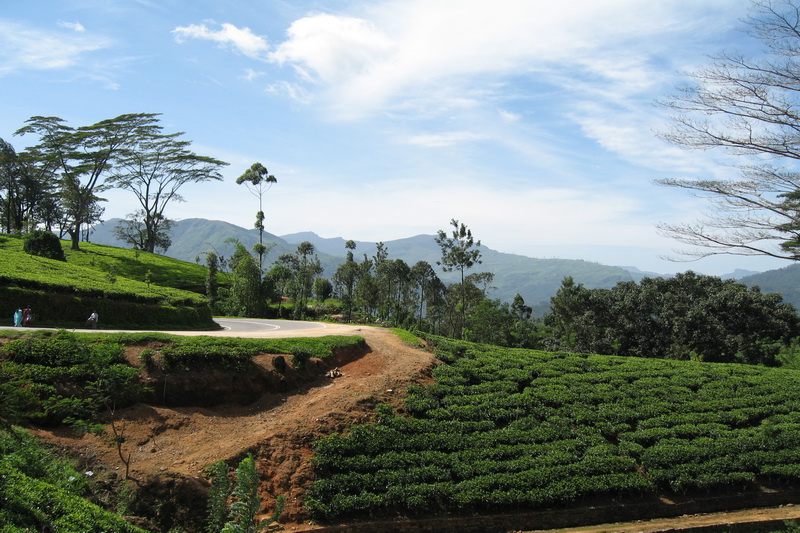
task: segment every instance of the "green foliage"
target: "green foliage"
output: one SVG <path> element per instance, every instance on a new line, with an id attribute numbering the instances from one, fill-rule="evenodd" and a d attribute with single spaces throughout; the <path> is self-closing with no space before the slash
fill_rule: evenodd
<path id="1" fill-rule="evenodd" d="M 207 519 L 205 531 L 208 533 L 219 533 L 224 526 L 227 513 L 227 499 L 230 493 L 231 487 L 231 482 L 228 476 L 228 466 L 222 461 L 218 461 L 209 468 L 209 475 L 211 479 L 211 485 L 207 507 Z"/>
<path id="2" fill-rule="evenodd" d="M 3 506 L 0 510 L 0 521 L 7 527 L 16 527 L 18 531 L 38 531 L 49 530 L 70 533 L 84 533 L 88 531 L 108 531 L 138 533 L 143 533 L 143 530 L 132 525 L 120 517 L 105 511 L 84 499 L 49 483 L 32 478 L 7 465 L 4 461 L 0 461 L 0 498 L 3 502 Z"/>
<path id="3" fill-rule="evenodd" d="M 317 477 L 306 497 L 307 508 L 318 519 L 333 520 L 349 517 L 408 515 L 432 512 L 504 512 L 566 506 L 594 496 L 626 500 L 658 493 L 715 493 L 752 488 L 757 478 L 800 483 L 800 375 L 795 371 L 736 364 L 701 363 L 596 355 L 576 355 L 505 348 L 427 336 L 444 363 L 434 370 L 435 385 L 410 387 L 405 407 L 408 417 L 396 416 L 389 407 L 380 407 L 376 424 L 353 427 L 349 433 L 321 439 L 314 446 Z"/>
<path id="4" fill-rule="evenodd" d="M 88 483 L 88 474 L 78 471 L 72 463 L 41 447 L 36 440 L 20 427 L 0 431 L 0 519 L 5 531 L 42 531 L 46 530 L 70 532 L 101 531 L 130 532 L 143 532 L 116 515 L 106 512 L 82 498 Z"/>
<path id="5" fill-rule="evenodd" d="M 399 328 L 390 328 L 403 342 L 410 345 L 419 346 L 421 342 L 419 337 L 415 334 L 406 330 Z"/>
<path id="6" fill-rule="evenodd" d="M 269 519 L 256 524 L 255 517 L 261 507 L 261 502 L 258 492 L 259 480 L 255 462 L 252 456 L 248 456 L 239 463 L 235 475 L 235 484 L 231 490 L 232 485 L 228 476 L 228 466 L 220 460 L 210 468 L 209 474 L 212 480 L 211 493 L 209 497 L 207 526 L 204 530 L 208 533 L 254 533 L 280 518 L 285 500 L 282 496 L 278 496 L 275 509 Z M 229 496 L 233 500 L 228 510 L 227 502 Z M 225 519 L 226 512 L 228 517 L 227 523 Z"/>
<path id="7" fill-rule="evenodd" d="M 194 337 L 171 335 L 158 336 L 168 345 L 147 355 L 152 360 L 159 359 L 163 370 L 168 370 L 179 367 L 190 367 L 195 368 L 203 365 L 220 368 L 233 368 L 243 372 L 250 368 L 252 357 L 258 353 L 289 354 L 301 353 L 301 357 L 309 358 L 314 357 L 325 359 L 330 357 L 339 349 L 359 346 L 364 344 L 364 338 L 355 336 L 329 336 L 314 338 L 276 338 L 272 339 L 216 337 L 198 336 Z"/>
<path id="8" fill-rule="evenodd" d="M 544 318 L 556 337 L 550 347 L 585 352 L 688 360 L 694 358 L 709 361 L 775 365 L 777 352 L 800 332 L 800 321 L 794 309 L 775 294 L 763 294 L 756 288 L 751 288 L 731 280 L 722 280 L 716 277 L 697 275 L 690 271 L 668 279 L 644 278 L 639 285 L 632 282 L 619 283 L 612 289 L 587 289 L 570 278 L 565 279 L 560 290 L 552 299 L 552 312 Z"/>
<path id="9" fill-rule="evenodd" d="M 248 456 L 240 462 L 236 470 L 236 483 L 231 495 L 233 500 L 230 506 L 228 521 L 222 529 L 222 533 L 256 533 L 255 516 L 260 509 L 260 499 L 258 493 L 259 479 L 252 456 Z"/>
<path id="10" fill-rule="evenodd" d="M 29 477 L 41 480 L 76 495 L 82 495 L 88 484 L 88 477 L 83 473 L 77 471 L 73 462 L 42 447 L 34 437 L 20 427 L 10 427 L 0 430 L 0 463 L 12 468 Z"/>
<path id="11" fill-rule="evenodd" d="M 292 347 L 292 356 L 291 361 L 294 366 L 300 370 L 304 369 L 311 357 L 311 353 L 307 349 L 299 347 Z"/>
<path id="12" fill-rule="evenodd" d="M 59 331 L 52 335 L 28 337 L 12 340 L 0 346 L 0 374 L 8 377 L 6 384 L 0 388 L 0 394 L 5 393 L 11 403 L 0 408 L 0 418 L 9 421 L 36 418 L 41 422 L 53 423 L 91 421 L 100 409 L 127 405 L 138 400 L 144 390 L 138 379 L 138 371 L 125 364 L 122 346 L 114 342 L 87 342 L 66 331 Z"/>
<path id="13" fill-rule="evenodd" d="M 56 235 L 51 232 L 42 230 L 34 230 L 24 236 L 23 243 L 23 250 L 28 254 L 65 262 L 66 258 L 60 241 Z"/>

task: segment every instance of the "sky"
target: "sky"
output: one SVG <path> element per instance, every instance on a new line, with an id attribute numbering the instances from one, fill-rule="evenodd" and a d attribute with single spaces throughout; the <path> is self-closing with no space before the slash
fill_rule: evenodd
<path id="1" fill-rule="evenodd" d="M 659 178 L 735 176 L 723 154 L 689 151 L 665 143 L 656 135 L 669 129 L 669 111 L 656 104 L 688 80 L 686 74 L 709 64 L 709 55 L 725 50 L 754 51 L 758 46 L 741 28 L 750 3 L 742 0 L 334 0 L 3 0 L 0 13 L 0 136 L 20 151 L 37 139 L 13 134 L 32 116 L 58 116 L 75 128 L 127 113 L 158 113 L 165 133 L 183 132 L 195 152 L 227 161 L 223 181 L 187 185 L 181 190 L 186 202 L 169 204 L 165 213 L 171 219 L 201 217 L 253 228 L 259 200 L 234 180 L 255 162 L 261 162 L 278 181 L 264 196 L 265 230 L 278 236 L 310 230 L 322 236 L 376 242 L 447 231 L 453 218 L 464 224 L 488 248 L 531 257 L 581 259 L 661 273 L 692 271 L 719 276 L 737 269 L 761 271 L 788 266 L 789 262 L 761 257 L 720 256 L 692 262 L 678 261 L 680 244 L 658 234 L 656 224 L 696 221 L 710 205 L 686 193 L 653 184 Z M 134 196 L 123 191 L 107 191 L 104 218 L 123 217 L 137 209 Z"/>

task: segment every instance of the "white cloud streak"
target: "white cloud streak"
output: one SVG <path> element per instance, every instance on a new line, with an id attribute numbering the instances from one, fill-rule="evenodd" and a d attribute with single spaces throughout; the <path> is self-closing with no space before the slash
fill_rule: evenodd
<path id="1" fill-rule="evenodd" d="M 270 47 L 268 41 L 264 38 L 255 34 L 247 27 L 239 28 L 229 23 L 223 23 L 220 29 L 216 30 L 211 29 L 205 24 L 194 24 L 176 27 L 172 32 L 177 42 L 182 43 L 189 39 L 195 39 L 208 40 L 219 43 L 221 47 L 229 47 L 250 58 L 258 60 L 265 60 Z"/>
<path id="2" fill-rule="evenodd" d="M 76 32 L 81 33 L 85 32 L 85 27 L 78 22 L 74 22 L 60 21 L 58 25 L 65 28 L 70 29 Z"/>
<path id="3" fill-rule="evenodd" d="M 74 30 L 68 34 L 61 32 L 51 32 L 39 29 L 26 27 L 12 22 L 0 20 L 0 75 L 24 69 L 29 70 L 45 70 L 64 69 L 81 64 L 87 54 L 109 47 L 112 40 L 96 35 L 75 35 Z"/>

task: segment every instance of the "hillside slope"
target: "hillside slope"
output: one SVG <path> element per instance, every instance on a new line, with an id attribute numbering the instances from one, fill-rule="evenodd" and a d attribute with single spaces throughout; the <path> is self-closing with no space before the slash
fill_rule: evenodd
<path id="1" fill-rule="evenodd" d="M 786 267 L 744 277 L 740 281 L 749 286 L 758 286 L 763 293 L 769 293 L 776 292 L 782 294 L 785 301 L 792 304 L 798 310 L 800 310 L 800 264 L 793 264 Z"/>
<path id="2" fill-rule="evenodd" d="M 213 326 L 206 296 L 196 291 L 204 290 L 206 268 L 154 254 L 83 242 L 80 250 L 71 250 L 65 241 L 61 241 L 67 260 L 59 261 L 27 254 L 23 250 L 23 239 L 6 235 L 0 237 L 0 313 L 10 318 L 18 307 L 33 306 L 35 323 L 41 325 L 72 327 L 83 324 L 91 312 L 101 312 L 103 322 L 119 326 L 168 324 L 199 329 Z M 220 280 L 225 282 L 225 276 L 220 274 Z"/>

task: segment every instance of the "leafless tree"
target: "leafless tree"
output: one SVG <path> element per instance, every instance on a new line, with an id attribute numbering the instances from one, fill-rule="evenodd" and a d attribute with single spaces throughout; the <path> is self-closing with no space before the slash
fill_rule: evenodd
<path id="1" fill-rule="evenodd" d="M 682 147 L 699 150 L 715 149 L 737 156 L 738 175 L 734 180 L 715 179 L 669 178 L 655 182 L 664 186 L 684 189 L 710 201 L 710 208 L 701 220 L 694 223 L 658 225 L 660 232 L 690 246 L 682 255 L 692 258 L 721 254 L 746 255 L 763 255 L 792 260 L 800 260 L 800 101 L 800 6 L 798 0 L 758 0 L 753 3 L 751 14 L 743 21 L 747 33 L 764 45 L 763 53 L 756 57 L 749 57 L 737 52 L 724 52 L 711 57 L 710 65 L 690 74 L 691 82 L 677 89 L 677 93 L 659 102 L 674 112 L 671 129 L 661 134 L 665 140 Z"/>

